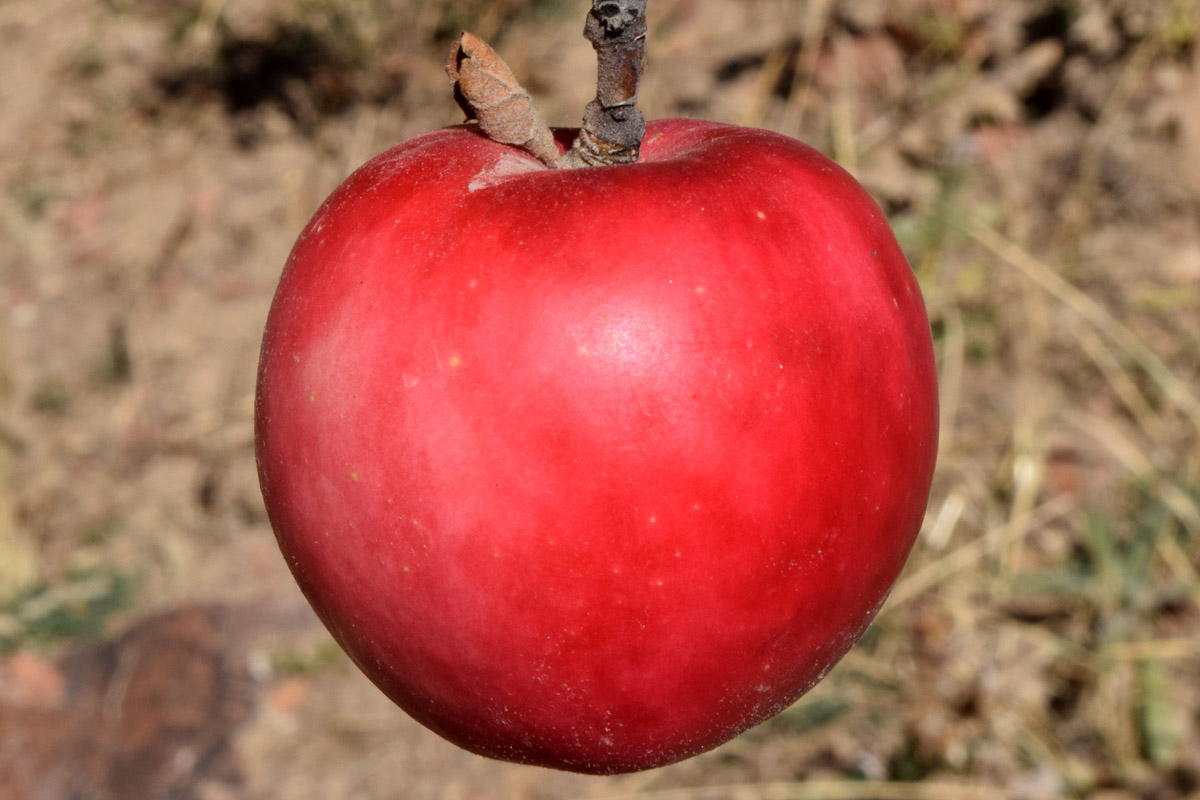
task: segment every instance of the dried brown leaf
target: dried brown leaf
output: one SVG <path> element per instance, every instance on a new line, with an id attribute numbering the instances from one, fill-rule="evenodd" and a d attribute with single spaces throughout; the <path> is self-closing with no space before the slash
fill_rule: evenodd
<path id="1" fill-rule="evenodd" d="M 523 148 L 547 165 L 554 166 L 559 160 L 560 154 L 552 133 L 527 92 L 521 87 L 510 69 L 490 46 L 472 34 L 463 31 L 461 39 L 453 44 L 446 70 L 455 84 L 455 96 L 469 118 L 477 119 L 483 131 L 494 141 Z"/>

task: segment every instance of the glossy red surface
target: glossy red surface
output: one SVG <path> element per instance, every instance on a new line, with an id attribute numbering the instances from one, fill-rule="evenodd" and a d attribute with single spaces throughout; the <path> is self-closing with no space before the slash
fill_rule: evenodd
<path id="1" fill-rule="evenodd" d="M 556 172 L 465 127 L 434 132 L 392 148 L 351 176 L 312 218 L 289 259 L 267 325 L 259 374 L 257 444 L 263 492 L 279 544 L 306 597 L 350 656 L 387 695 L 426 726 L 472 751 L 500 758 L 590 772 L 628 771 L 669 763 L 715 746 L 791 704 L 844 654 L 875 614 L 905 560 L 923 516 L 936 452 L 936 379 L 928 324 L 916 282 L 878 208 L 848 174 L 808 147 L 779 135 L 703 122 L 672 120 L 651 123 L 638 165 Z"/>

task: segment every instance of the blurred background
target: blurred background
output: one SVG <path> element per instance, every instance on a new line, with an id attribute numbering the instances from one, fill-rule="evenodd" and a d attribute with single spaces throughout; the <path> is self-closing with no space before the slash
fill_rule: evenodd
<path id="1" fill-rule="evenodd" d="M 927 520 L 910 563 L 875 625 L 828 679 L 788 711 L 715 752 L 666 769 L 620 778 L 589 778 L 484 761 L 443 743 L 386 702 L 331 644 L 290 579 L 264 516 L 253 461 L 252 404 L 258 345 L 270 298 L 293 239 L 324 196 L 366 158 L 409 136 L 461 120 L 442 69 L 451 39 L 466 27 L 497 47 L 553 125 L 575 125 L 594 91 L 595 55 L 581 35 L 587 0 L 2 0 L 0 25 L 0 800 L 655 798 L 666 800 L 813 798 L 1193 800 L 1200 797 L 1200 2 L 1187 0 L 650 0 L 649 66 L 640 101 L 648 117 L 695 116 L 774 129 L 814 144 L 854 172 L 886 210 L 927 295 L 942 379 L 942 452 Z"/>

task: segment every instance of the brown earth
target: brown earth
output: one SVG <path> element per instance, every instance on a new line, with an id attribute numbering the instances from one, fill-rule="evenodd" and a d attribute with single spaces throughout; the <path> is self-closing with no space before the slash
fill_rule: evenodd
<path id="1" fill-rule="evenodd" d="M 587 3 L 563 0 L 4 0 L 0 15 L 0 593 L 0 800 L 36 800 L 655 797 L 662 798 L 1200 798 L 1200 156 L 1200 7 L 1195 0 L 846 0 L 651 0 L 650 66 L 640 103 L 649 117 L 696 116 L 777 129 L 823 148 L 854 172 L 886 208 L 926 292 L 942 374 L 943 444 L 928 520 L 913 558 L 875 627 L 820 687 L 778 718 L 713 753 L 660 771 L 603 780 L 495 763 L 460 752 L 407 719 L 350 667 L 312 617 L 276 550 L 257 490 L 251 413 L 258 343 L 272 291 L 293 239 L 321 199 L 354 167 L 395 141 L 460 119 L 441 69 L 452 36 L 466 26 L 500 50 L 553 125 L 574 125 L 594 89 L 594 54 L 580 33 Z"/>

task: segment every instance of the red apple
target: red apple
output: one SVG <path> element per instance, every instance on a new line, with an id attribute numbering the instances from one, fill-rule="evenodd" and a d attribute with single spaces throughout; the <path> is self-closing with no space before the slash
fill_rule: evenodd
<path id="1" fill-rule="evenodd" d="M 257 394 L 257 450 L 263 494 L 278 542 L 303 592 L 350 658 L 393 700 L 427 727 L 473 752 L 502 759 L 593 773 L 633 771 L 669 763 L 712 748 L 785 708 L 823 676 L 857 639 L 886 597 L 918 533 L 930 486 L 938 435 L 936 375 L 928 322 L 915 278 L 878 207 L 849 175 L 816 151 L 780 134 L 697 121 L 652 122 L 637 165 L 556 171 L 465 126 L 422 135 L 371 160 L 333 193 L 301 234 L 284 271 L 266 328 Z"/>

